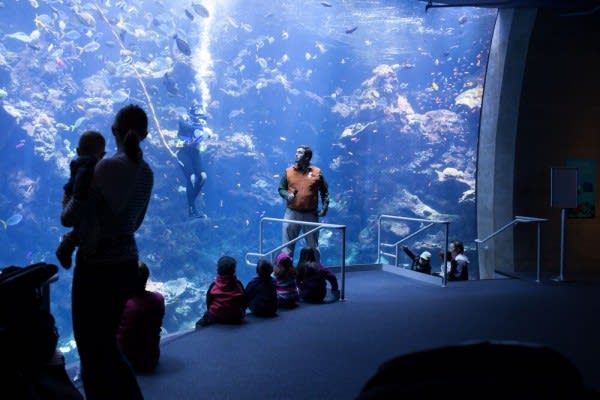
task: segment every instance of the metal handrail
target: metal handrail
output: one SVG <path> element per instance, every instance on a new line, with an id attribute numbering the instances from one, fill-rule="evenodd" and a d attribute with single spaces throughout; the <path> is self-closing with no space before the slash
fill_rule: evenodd
<path id="1" fill-rule="evenodd" d="M 491 234 L 486 237 L 482 239 L 476 239 L 474 240 L 478 245 L 486 242 L 497 235 L 510 227 L 519 223 L 537 223 L 537 258 L 536 262 L 537 268 L 537 277 L 536 282 L 540 282 L 541 267 L 540 263 L 541 255 L 541 223 L 549 221 L 548 219 L 542 218 L 522 216 L 515 216 L 515 219 L 505 225 Z"/>
<path id="2" fill-rule="evenodd" d="M 380 264 L 382 255 L 390 257 L 395 259 L 395 266 L 398 267 L 400 244 L 437 224 L 445 224 L 445 248 L 448 249 L 448 235 L 450 222 L 445 220 L 435 220 L 386 215 L 380 215 L 378 218 L 378 247 L 377 245 L 378 253 L 376 263 Z M 393 220 L 409 221 L 416 222 L 426 223 L 428 224 L 418 230 L 394 243 L 381 243 L 381 223 L 382 219 Z M 444 265 L 442 277 L 442 286 L 445 287 L 447 283 L 447 270 L 446 266 L 447 262 L 447 252 L 443 251 L 444 256 L 443 265 Z M 391 248 L 389 247 L 395 248 L 395 253 L 387 253 L 381 249 L 383 248 Z"/>
<path id="3" fill-rule="evenodd" d="M 250 262 L 249 257 L 253 257 L 264 258 L 268 257 L 273 258 L 274 253 L 286 247 L 290 244 L 298 241 L 315 232 L 324 228 L 333 229 L 340 229 L 342 233 L 341 260 L 341 282 L 340 299 L 344 301 L 345 295 L 345 281 L 346 267 L 345 263 L 346 245 L 346 225 L 319 223 L 301 221 L 277 218 L 263 217 L 260 222 L 259 229 L 259 252 L 248 252 L 245 257 L 245 261 L 248 266 L 254 266 L 257 264 Z M 263 224 L 268 221 L 273 222 L 290 223 L 299 225 L 314 226 L 315 228 L 308 231 L 299 236 L 294 239 L 280 245 L 273 249 L 266 252 L 263 249 Z"/>

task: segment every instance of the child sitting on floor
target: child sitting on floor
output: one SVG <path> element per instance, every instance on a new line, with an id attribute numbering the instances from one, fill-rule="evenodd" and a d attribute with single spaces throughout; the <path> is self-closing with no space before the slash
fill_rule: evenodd
<path id="1" fill-rule="evenodd" d="M 247 307 L 247 301 L 243 285 L 238 279 L 236 275 L 236 260 L 229 256 L 223 256 L 218 260 L 217 267 L 217 275 L 213 283 L 209 286 L 206 297 L 206 304 L 207 310 L 201 319 L 196 322 L 196 329 L 215 323 L 235 324 L 241 322 L 245 316 L 245 310 Z"/>
<path id="2" fill-rule="evenodd" d="M 117 335 L 117 341 L 121 349 L 136 372 L 150 372 L 157 366 L 160 356 L 161 327 L 165 313 L 165 301 L 163 295 L 158 292 L 147 290 L 146 287 L 150 272 L 147 265 L 139 260 L 138 265 L 138 274 L 135 294 L 127 302 L 122 316 Z"/>
<path id="3" fill-rule="evenodd" d="M 262 259 L 258 261 L 256 269 L 257 276 L 248 283 L 245 290 L 248 303 L 248 307 L 254 315 L 265 317 L 272 317 L 276 315 L 277 305 L 277 296 L 275 282 L 271 275 L 273 272 L 273 266 L 268 260 Z"/>
<path id="4" fill-rule="evenodd" d="M 304 302 L 311 303 L 323 303 L 327 293 L 327 281 L 331 286 L 331 290 L 335 301 L 340 299 L 340 293 L 338 289 L 338 282 L 336 276 L 328 269 L 321 265 L 318 250 L 314 248 L 306 247 L 301 250 L 297 274 L 297 281 L 300 297 Z"/>
<path id="5" fill-rule="evenodd" d="M 299 300 L 298 288 L 296 281 L 296 272 L 294 268 L 292 259 L 287 252 L 282 252 L 275 258 L 275 266 L 274 273 L 276 280 L 276 288 L 278 304 L 278 308 L 294 308 L 298 306 Z"/>

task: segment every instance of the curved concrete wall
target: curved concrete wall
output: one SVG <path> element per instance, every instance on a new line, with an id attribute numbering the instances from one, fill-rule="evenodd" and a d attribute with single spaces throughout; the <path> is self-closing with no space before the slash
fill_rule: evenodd
<path id="1" fill-rule="evenodd" d="M 535 21 L 536 9 L 503 9 L 499 11 L 492 41 L 484 91 L 478 150 L 477 187 L 477 226 L 478 238 L 482 239 L 490 235 L 513 219 L 513 199 L 515 152 L 521 89 L 530 35 Z M 480 279 L 494 279 L 494 271 L 498 270 L 507 272 L 514 271 L 513 231 L 508 229 L 478 246 L 479 270 Z"/>

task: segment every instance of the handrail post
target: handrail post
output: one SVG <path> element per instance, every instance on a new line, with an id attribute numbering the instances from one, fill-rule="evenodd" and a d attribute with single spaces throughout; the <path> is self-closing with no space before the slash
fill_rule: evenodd
<path id="1" fill-rule="evenodd" d="M 560 275 L 556 280 L 560 282 L 564 281 L 564 272 L 566 260 L 566 252 L 565 248 L 566 238 L 566 231 L 567 223 L 566 225 L 567 215 L 567 209 L 562 207 L 561 212 L 561 223 L 560 246 Z"/>
<path id="2" fill-rule="evenodd" d="M 343 300 L 345 299 L 345 281 L 346 267 L 345 263 L 346 245 L 346 228 L 345 226 L 341 229 L 342 233 L 342 239 L 341 270 L 342 277 L 341 288 L 341 294 L 340 299 Z"/>
<path id="3" fill-rule="evenodd" d="M 442 287 L 446 287 L 447 285 L 447 255 L 449 243 L 449 224 L 447 221 L 445 224 L 445 240 L 444 255 L 443 268 L 443 272 Z"/>
<path id="4" fill-rule="evenodd" d="M 376 264 L 380 264 L 381 262 L 381 221 L 382 217 L 381 214 L 378 218 L 377 227 L 378 225 L 377 238 L 377 255 Z"/>
<path id="5" fill-rule="evenodd" d="M 541 266 L 541 260 L 540 262 L 541 254 L 541 224 L 539 221 L 537 224 L 537 277 L 536 282 L 540 284 Z"/>
<path id="6" fill-rule="evenodd" d="M 259 235 L 259 253 L 263 254 L 263 228 L 264 218 L 261 218 L 260 224 Z"/>

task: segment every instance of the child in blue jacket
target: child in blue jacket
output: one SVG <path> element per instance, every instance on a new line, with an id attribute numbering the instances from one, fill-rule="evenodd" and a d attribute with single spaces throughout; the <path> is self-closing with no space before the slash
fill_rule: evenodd
<path id="1" fill-rule="evenodd" d="M 258 261 L 256 269 L 257 276 L 248 283 L 245 289 L 246 295 L 248 302 L 248 307 L 254 315 L 265 317 L 272 317 L 276 315 L 277 305 L 277 296 L 275 282 L 271 275 L 273 272 L 273 266 L 268 260 L 262 259 Z"/>

